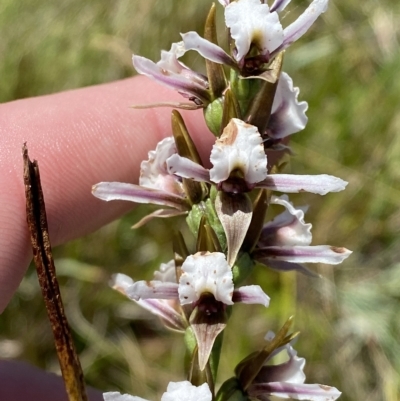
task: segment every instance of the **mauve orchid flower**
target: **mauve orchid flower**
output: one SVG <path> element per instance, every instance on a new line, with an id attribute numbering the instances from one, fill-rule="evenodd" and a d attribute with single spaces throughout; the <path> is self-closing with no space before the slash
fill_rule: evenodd
<path id="1" fill-rule="evenodd" d="M 188 50 L 194 50 L 198 52 L 205 58 L 216 63 L 223 64 L 240 72 L 242 76 L 251 76 L 255 77 L 265 71 L 264 64 L 268 64 L 274 56 L 285 49 L 293 42 L 303 35 L 318 17 L 327 7 L 328 0 L 314 0 L 301 16 L 284 30 L 279 19 L 278 12 L 282 11 L 290 1 L 286 0 L 276 0 L 270 8 L 259 0 L 241 0 L 233 2 L 221 1 L 225 8 L 225 21 L 235 43 L 235 49 L 232 57 L 219 46 L 203 38 L 193 31 L 182 34 L 182 42 L 173 43 L 170 50 L 161 52 L 161 60 L 156 63 L 141 56 L 133 55 L 133 65 L 138 72 L 174 89 L 194 103 L 192 107 L 188 104 L 175 103 L 176 107 L 187 108 L 206 107 L 213 99 L 207 77 L 192 70 L 179 60 Z"/>
<path id="2" fill-rule="evenodd" d="M 190 206 L 185 194 L 181 181 L 178 176 L 170 174 L 167 168 L 166 162 L 169 157 L 177 152 L 173 137 L 168 137 L 158 143 L 155 151 L 150 151 L 148 155 L 148 160 L 141 163 L 139 185 L 127 183 L 111 182 L 102 182 L 93 186 L 92 191 L 93 195 L 98 198 L 106 201 L 117 200 L 124 200 L 139 203 L 147 203 L 171 207 L 174 209 L 160 209 L 144 218 L 134 226 L 136 228 L 144 224 L 154 217 L 170 217 L 183 214 L 190 210 Z"/>
<path id="3" fill-rule="evenodd" d="M 296 352 L 290 344 L 279 348 L 267 358 L 266 363 L 268 363 L 272 357 L 285 350 L 289 359 L 285 362 L 278 365 L 267 365 L 262 368 L 248 389 L 249 396 L 255 399 L 263 401 L 270 401 L 272 396 L 284 399 L 289 399 L 316 401 L 334 401 L 342 394 L 336 388 L 319 384 L 304 384 L 306 377 L 303 371 L 306 362 L 304 358 L 299 358 Z M 274 334 L 269 332 L 266 337 L 267 341 L 274 339 Z"/>
<path id="4" fill-rule="evenodd" d="M 153 299 L 133 299 L 127 294 L 127 290 L 135 284 L 134 280 L 125 274 L 118 273 L 113 275 L 110 283 L 111 287 L 133 300 L 140 306 L 162 319 L 163 323 L 170 329 L 183 332 L 187 327 L 187 323 L 184 317 L 180 313 L 177 300 Z M 172 260 L 165 264 L 161 263 L 159 271 L 155 271 L 154 276 L 155 281 L 167 283 L 176 283 L 176 277 L 175 262 Z"/>
<path id="5" fill-rule="evenodd" d="M 309 192 L 324 195 L 329 192 L 337 192 L 343 190 L 348 183 L 336 177 L 328 175 L 301 175 L 279 174 L 268 174 L 267 165 L 267 157 L 264 151 L 263 140 L 256 127 L 233 118 L 225 128 L 221 137 L 217 139 L 211 153 L 210 160 L 213 166 L 210 171 L 188 159 L 175 154 L 167 160 L 168 171 L 181 177 L 216 184 L 220 190 L 230 193 L 250 192 L 253 188 L 263 188 L 288 193 Z"/>
<path id="6" fill-rule="evenodd" d="M 236 49 L 235 59 L 238 61 L 243 59 L 250 50 L 251 46 L 257 47 L 261 55 L 268 55 L 272 56 L 285 49 L 293 42 L 303 35 L 318 17 L 321 13 L 325 12 L 327 8 L 328 0 L 314 0 L 311 4 L 299 18 L 283 30 L 277 13 L 282 11 L 290 1 L 284 0 L 276 0 L 269 9 L 268 5 L 260 2 L 260 0 L 239 0 L 229 4 L 225 9 L 225 15 L 226 25 L 231 29 L 231 35 L 235 41 Z"/>
<path id="7" fill-rule="evenodd" d="M 235 302 L 240 302 L 250 304 L 261 304 L 265 306 L 269 306 L 269 297 L 262 291 L 261 287 L 255 285 L 245 286 L 234 290 L 232 271 L 223 253 L 215 252 L 199 252 L 195 254 L 188 256 L 181 267 L 182 274 L 179 278 L 179 282 L 155 280 L 151 281 L 131 281 L 128 286 L 124 274 L 115 276 L 113 287 L 117 289 L 123 288 L 123 292 L 132 300 L 159 299 L 178 299 L 181 305 L 196 304 L 200 299 L 203 294 L 212 294 L 216 300 L 226 305 L 231 305 Z M 124 284 L 122 285 L 121 277 L 124 277 Z"/>
<path id="8" fill-rule="evenodd" d="M 214 62 L 228 65 L 232 67 L 237 63 L 240 70 L 245 66 L 245 60 L 247 56 L 252 59 L 258 58 L 260 63 L 268 63 L 275 55 L 284 50 L 291 44 L 302 36 L 311 26 L 321 13 L 326 12 L 328 0 L 314 0 L 304 12 L 291 24 L 284 29 L 281 25 L 278 14 L 286 7 L 290 0 L 276 0 L 270 7 L 259 0 L 239 0 L 228 3 L 224 1 L 220 3 L 225 5 L 225 22 L 235 43 L 235 50 L 232 58 L 220 47 L 200 37 L 196 32 L 192 31 L 182 35 L 184 45 L 186 50 L 196 50 L 204 57 Z M 256 49 L 256 55 L 252 54 L 252 49 Z"/>
<path id="9" fill-rule="evenodd" d="M 177 43 L 173 43 L 170 50 L 161 52 L 161 60 L 156 63 L 143 57 L 135 55 L 132 58 L 134 67 L 140 74 L 145 75 L 164 85 L 174 88 L 182 95 L 198 104 L 207 103 L 210 101 L 210 95 L 208 91 L 209 87 L 207 77 L 192 70 L 177 59 L 183 56 L 186 51 L 183 41 Z"/>
<path id="10" fill-rule="evenodd" d="M 234 290 L 232 270 L 223 253 L 215 252 L 199 252 L 187 257 L 180 268 L 182 273 L 177 282 L 163 281 L 156 280 L 135 282 L 127 276 L 120 274 L 114 276 L 112 286 L 153 313 L 164 319 L 169 327 L 181 330 L 188 326 L 184 318 L 179 316 L 175 309 L 166 303 L 169 300 L 179 300 L 180 305 L 186 305 L 191 306 L 190 325 L 197 340 L 199 364 L 201 371 L 205 368 L 215 340 L 218 335 L 226 326 L 225 309 L 236 302 L 251 304 L 260 304 L 267 307 L 270 299 L 258 285 L 243 286 Z"/>
<path id="11" fill-rule="evenodd" d="M 272 196 L 270 203 L 284 206 L 286 210 L 271 221 L 264 225 L 259 241 L 258 246 L 253 253 L 253 258 L 258 261 L 274 269 L 281 271 L 297 270 L 308 275 L 316 275 L 300 264 L 302 263 L 315 263 L 338 264 L 348 257 L 352 252 L 345 248 L 326 245 L 311 246 L 312 237 L 311 230 L 312 225 L 304 223 L 304 212 L 308 209 L 303 207 L 296 209 L 288 199 L 287 194 L 280 197 Z"/>
<path id="12" fill-rule="evenodd" d="M 171 382 L 168 384 L 167 391 L 161 396 L 161 401 L 212 401 L 212 394 L 209 388 L 207 382 L 197 387 L 193 385 L 188 381 L 183 381 L 181 382 Z M 108 392 L 103 394 L 104 401 L 149 401 L 140 397 L 134 396 L 127 394 L 121 394 L 118 392 Z"/>

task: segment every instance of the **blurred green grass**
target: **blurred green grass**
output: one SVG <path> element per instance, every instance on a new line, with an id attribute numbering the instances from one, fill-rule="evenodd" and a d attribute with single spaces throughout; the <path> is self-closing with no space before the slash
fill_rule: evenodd
<path id="1" fill-rule="evenodd" d="M 235 365 L 240 359 L 260 345 L 266 330 L 276 330 L 290 314 L 296 314 L 295 329 L 302 332 L 296 348 L 307 360 L 306 370 L 308 381 L 334 385 L 343 391 L 342 400 L 397 401 L 400 393 L 400 210 L 400 107 L 399 3 L 391 0 L 373 1 L 337 0 L 318 21 L 310 32 L 286 53 L 285 67 L 301 90 L 300 98 L 309 102 L 309 123 L 304 131 L 293 137 L 292 146 L 296 154 L 291 163 L 291 172 L 333 174 L 351 182 L 345 192 L 320 197 L 303 194 L 294 197 L 296 204 L 310 204 L 307 220 L 313 223 L 314 244 L 345 246 L 356 252 L 344 263 L 338 267 L 316 266 L 325 280 L 315 280 L 290 273 L 283 275 L 258 269 L 254 275 L 272 299 L 270 309 L 256 308 L 252 314 L 244 304 L 235 308 L 231 326 L 226 332 L 226 346 L 230 353 L 221 360 L 221 380 L 230 376 Z M 158 60 L 161 49 L 169 49 L 171 42 L 179 40 L 178 33 L 194 29 L 201 32 L 210 1 L 163 0 L 132 1 L 66 0 L 61 3 L 41 0 L 3 0 L 0 4 L 0 102 L 111 81 L 133 75 L 131 52 Z M 77 342 L 88 383 L 103 390 L 120 389 L 152 400 L 162 393 L 168 380 L 183 380 L 183 347 L 180 335 L 164 331 L 159 322 L 108 288 L 107 279 L 112 272 L 124 272 L 138 278 L 149 278 L 161 262 L 171 259 L 168 222 L 155 221 L 135 232 L 129 227 L 147 212 L 142 207 L 93 234 L 56 249 L 62 291 L 68 314 Z M 4 356 L 21 358 L 49 370 L 58 370 L 51 336 L 34 271 L 30 269 L 19 290 L 0 320 L 0 352 Z M 306 1 L 291 2 L 283 21 L 290 21 L 306 7 Z M 180 219 L 173 221 L 177 229 L 185 227 Z"/>

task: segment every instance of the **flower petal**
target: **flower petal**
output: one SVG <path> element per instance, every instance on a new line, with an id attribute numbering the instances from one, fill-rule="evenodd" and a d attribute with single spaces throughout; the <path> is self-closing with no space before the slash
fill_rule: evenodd
<path id="1" fill-rule="evenodd" d="M 210 182 L 209 171 L 200 165 L 187 158 L 175 154 L 170 157 L 167 161 L 167 167 L 170 174 L 175 174 L 181 177 L 191 179 L 196 181 L 205 182 Z"/>
<path id="2" fill-rule="evenodd" d="M 235 41 L 237 52 L 235 59 L 240 62 L 249 52 L 251 45 L 256 46 L 262 55 L 270 53 L 282 44 L 283 38 L 283 30 L 277 12 L 271 13 L 267 4 L 261 4 L 259 0 L 241 0 L 239 1 L 230 3 L 225 9 L 225 19 L 226 25 L 230 28 L 231 36 Z"/>
<path id="3" fill-rule="evenodd" d="M 182 274 L 179 281 L 179 300 L 182 305 L 196 302 L 202 294 L 209 293 L 213 294 L 216 300 L 228 305 L 232 305 L 232 294 L 234 289 L 232 272 L 230 267 L 227 262 L 223 253 L 216 252 L 212 253 L 208 252 L 199 252 L 194 255 L 189 255 L 181 266 Z"/>
<path id="4" fill-rule="evenodd" d="M 221 48 L 217 45 L 203 38 L 194 31 L 191 31 L 184 34 L 181 34 L 186 50 L 193 50 L 197 51 L 200 55 L 207 59 L 216 63 L 223 64 L 227 65 L 233 68 L 236 68 L 236 64 L 228 54 Z"/>
<path id="5" fill-rule="evenodd" d="M 257 187 L 269 189 L 281 192 L 291 193 L 308 192 L 323 195 L 329 192 L 338 192 L 344 190 L 348 183 L 340 178 L 325 174 L 319 175 L 302 175 L 280 174 L 270 174 L 264 181 L 257 184 Z"/>
<path id="6" fill-rule="evenodd" d="M 293 82 L 290 76 L 282 71 L 278 84 L 272 107 L 272 113 L 267 128 L 267 133 L 270 138 L 275 139 L 280 139 L 295 133 L 304 129 L 307 123 L 308 119 L 305 113 L 309 107 L 306 101 L 298 102 L 297 98 L 299 93 L 299 89 L 293 87 Z"/>
<path id="7" fill-rule="evenodd" d="M 170 51 L 161 50 L 161 60 L 157 62 L 157 66 L 161 68 L 165 74 L 166 73 L 169 72 L 181 75 L 200 88 L 208 89 L 208 80 L 204 75 L 192 70 L 177 59 L 181 57 L 185 54 L 187 50 L 185 47 L 183 42 L 172 43 Z"/>
<path id="8" fill-rule="evenodd" d="M 164 282 L 154 280 L 152 281 L 139 281 L 135 282 L 125 290 L 126 295 L 131 299 L 137 301 L 141 299 L 178 299 L 178 283 Z"/>
<path id="9" fill-rule="evenodd" d="M 171 382 L 168 384 L 167 391 L 161 396 L 161 401 L 212 401 L 212 395 L 207 382 L 197 387 L 193 385 L 188 381 L 183 381 L 181 382 Z M 104 401 L 148 401 L 140 397 L 134 396 L 126 394 L 121 394 L 118 392 L 108 392 L 103 394 Z"/>
<path id="10" fill-rule="evenodd" d="M 282 44 L 274 51 L 274 55 L 285 49 L 292 43 L 301 37 L 310 27 L 319 16 L 327 10 L 328 0 L 314 0 L 304 12 L 294 22 L 284 29 L 283 33 L 284 37 Z"/>
<path id="11" fill-rule="evenodd" d="M 166 69 L 150 60 L 141 56 L 133 55 L 133 64 L 136 70 L 141 74 L 145 75 L 166 86 L 171 87 L 187 97 L 195 97 L 206 103 L 210 102 L 210 97 L 208 91 L 208 81 L 195 72 L 190 70 L 181 64 L 182 69 L 179 73 L 172 70 L 176 70 L 176 65 L 171 66 L 171 70 Z"/>
<path id="12" fill-rule="evenodd" d="M 261 259 L 266 258 L 274 260 L 298 263 L 314 263 L 339 264 L 353 252 L 343 247 L 336 247 L 325 245 L 320 245 L 318 246 L 273 246 L 256 249 L 253 253 L 253 257 L 258 260 Z"/>
<path id="13" fill-rule="evenodd" d="M 162 319 L 164 323 L 168 328 L 179 331 L 185 331 L 187 325 L 181 315 L 169 304 L 167 300 L 161 299 L 141 299 L 135 302 L 143 308 Z"/>
<path id="14" fill-rule="evenodd" d="M 290 359 L 283 363 L 276 365 L 268 365 L 263 367 L 255 379 L 255 383 L 280 382 L 301 384 L 305 382 L 306 377 L 303 370 L 306 362 L 304 358 L 297 357 L 297 352 L 289 343 L 284 347 Z"/>
<path id="15" fill-rule="evenodd" d="M 105 201 L 118 200 L 122 200 L 140 203 L 146 203 L 169 206 L 177 209 L 183 211 L 189 210 L 189 206 L 186 200 L 181 197 L 164 191 L 147 188 L 142 187 L 134 184 L 114 182 L 102 182 L 92 186 L 92 192 L 94 196 Z"/>
<path id="16" fill-rule="evenodd" d="M 172 43 L 170 51 L 161 50 L 161 59 L 157 62 L 157 66 L 161 68 L 163 71 L 183 75 L 181 76 L 188 78 L 192 82 L 197 84 L 201 87 L 208 89 L 208 83 L 207 78 L 203 75 L 196 72 L 192 70 L 177 59 L 181 57 L 185 54 L 187 50 L 185 47 L 183 41 L 175 43 Z"/>
<path id="17" fill-rule="evenodd" d="M 271 221 L 265 224 L 261 233 L 258 247 L 274 246 L 282 246 L 289 245 L 293 246 L 298 245 L 310 245 L 312 238 L 311 229 L 313 225 L 304 223 L 304 208 L 300 208 L 296 209 L 288 199 L 288 195 L 283 195 L 280 197 L 272 196 L 270 203 L 273 204 L 279 204 L 285 207 L 286 211 L 278 215 Z"/>
<path id="18" fill-rule="evenodd" d="M 320 278 L 321 276 L 313 271 L 302 265 L 295 263 L 270 259 L 268 257 L 262 258 L 263 257 L 258 258 L 257 256 L 256 261 L 276 271 L 281 272 L 293 271 L 297 271 L 303 274 L 311 277 Z"/>
<path id="19" fill-rule="evenodd" d="M 134 396 L 127 394 L 122 394 L 118 392 L 105 392 L 107 393 L 103 393 L 103 397 L 104 401 L 149 401 L 140 397 Z"/>
<path id="20" fill-rule="evenodd" d="M 252 384 L 249 389 L 249 394 L 255 397 L 267 394 L 282 398 L 290 398 L 298 400 L 319 401 L 334 401 L 341 395 L 340 391 L 333 387 L 319 384 L 296 384 L 280 382 L 270 382 L 272 383 Z"/>
<path id="21" fill-rule="evenodd" d="M 269 307 L 270 298 L 271 297 L 267 296 L 260 286 L 256 285 L 251 285 L 247 286 L 243 286 L 234 290 L 232 299 L 234 303 L 239 302 L 247 304 L 260 304 L 266 307 Z"/>
<path id="22" fill-rule="evenodd" d="M 183 56 L 186 52 L 183 42 L 175 42 L 177 43 L 172 43 L 170 51 L 161 50 L 161 60 L 157 63 L 162 69 L 170 70 L 174 72 L 179 73 L 184 69 L 189 69 L 184 64 L 178 61 L 179 58 Z"/>
<path id="23" fill-rule="evenodd" d="M 180 382 L 170 382 L 167 388 L 167 392 L 165 392 L 161 398 L 161 401 L 212 401 L 212 396 L 211 392 L 207 383 L 204 383 L 198 387 L 193 385 L 188 381 L 184 381 Z"/>
<path id="24" fill-rule="evenodd" d="M 148 160 L 142 162 L 140 168 L 140 172 L 139 185 L 148 188 L 161 190 L 180 196 L 184 196 L 184 191 L 181 182 L 174 176 L 170 174 L 167 169 L 166 160 L 174 154 L 178 154 L 177 153 L 174 137 L 167 137 L 158 143 L 155 150 L 153 150 L 148 153 Z"/>
<path id="25" fill-rule="evenodd" d="M 185 330 L 186 326 L 185 322 L 180 314 L 176 312 L 166 300 L 152 299 L 142 299 L 138 300 L 134 300 L 136 303 L 153 314 L 161 318 L 169 328 L 181 331 Z M 113 275 L 110 283 L 111 287 L 128 297 L 127 290 L 135 283 L 129 276 L 119 273 L 114 275 Z M 161 264 L 160 271 L 164 267 L 169 265 L 167 264 Z"/>
<path id="26" fill-rule="evenodd" d="M 195 308 L 190 317 L 190 325 L 195 336 L 198 347 L 198 355 L 199 367 L 202 372 L 205 369 L 216 339 L 221 332 L 225 329 L 227 319 L 224 306 L 221 302 L 218 302 L 213 299 L 208 298 L 209 303 L 203 304 L 204 298 Z"/>
<path id="27" fill-rule="evenodd" d="M 168 263 L 161 263 L 159 270 L 154 272 L 154 279 L 158 281 L 166 282 L 170 282 L 177 283 L 176 267 L 175 262 L 172 258 Z"/>
<path id="28" fill-rule="evenodd" d="M 125 295 L 126 295 L 126 289 L 130 287 L 130 286 L 134 284 L 134 280 L 125 274 L 119 273 L 116 274 L 112 275 L 109 285 L 114 289 L 120 292 Z"/>
<path id="29" fill-rule="evenodd" d="M 257 127 L 247 124 L 238 119 L 232 119 L 225 128 L 221 137 L 217 139 L 213 147 L 210 158 L 213 167 L 210 171 L 210 179 L 217 184 L 228 179 L 232 172 L 242 176 L 247 183 L 252 184 L 262 181 L 267 177 L 267 161 L 261 136 L 258 131 Z"/>
<path id="30" fill-rule="evenodd" d="M 275 0 L 270 9 L 271 14 L 273 11 L 280 12 L 285 9 L 285 7 L 289 4 L 291 0 Z"/>
<path id="31" fill-rule="evenodd" d="M 226 236 L 227 244 L 227 259 L 229 266 L 233 266 L 242 245 L 252 218 L 252 202 L 246 194 L 229 194 L 219 191 L 215 201 L 215 210 L 222 225 Z"/>

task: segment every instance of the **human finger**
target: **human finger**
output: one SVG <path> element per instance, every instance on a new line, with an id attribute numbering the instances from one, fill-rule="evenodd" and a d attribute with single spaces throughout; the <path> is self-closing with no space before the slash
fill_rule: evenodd
<path id="1" fill-rule="evenodd" d="M 182 101 L 179 95 L 142 77 L 135 78 L 41 97 L 20 100 L 6 104 L 0 105 L 0 181 L 3 191 L 0 202 L 0 312 L 4 309 L 23 276 L 31 257 L 25 218 L 25 206 L 21 150 L 23 143 L 27 142 L 30 157 L 38 160 L 46 205 L 51 241 L 56 245 L 91 232 L 127 211 L 133 205 L 125 202 L 105 203 L 91 196 L 91 186 L 100 181 L 137 182 L 140 163 L 161 138 L 171 134 L 170 124 L 171 108 L 136 110 L 128 107 L 135 104 L 153 103 L 157 101 Z M 214 138 L 206 128 L 200 111 L 183 112 L 189 129 L 202 154 L 207 154 Z"/>

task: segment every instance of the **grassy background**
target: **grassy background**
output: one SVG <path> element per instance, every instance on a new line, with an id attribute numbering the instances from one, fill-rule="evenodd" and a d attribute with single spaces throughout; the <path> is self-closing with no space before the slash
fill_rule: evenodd
<path id="1" fill-rule="evenodd" d="M 313 223 L 314 243 L 344 246 L 355 251 L 350 259 L 338 267 L 316 266 L 325 280 L 314 280 L 290 273 L 282 275 L 260 269 L 254 274 L 272 299 L 270 309 L 254 308 L 251 315 L 247 306 L 235 307 L 231 326 L 226 332 L 226 344 L 229 355 L 222 356 L 220 380 L 229 377 L 236 363 L 248 353 L 260 346 L 266 330 L 276 330 L 290 314 L 296 314 L 295 329 L 302 332 L 297 348 L 300 355 L 307 358 L 307 381 L 334 385 L 343 391 L 342 400 L 397 401 L 400 393 L 400 214 L 398 206 L 400 198 L 400 72 L 399 33 L 400 3 L 388 0 L 336 0 L 304 39 L 290 48 L 284 66 L 301 90 L 301 98 L 309 102 L 309 122 L 305 131 L 293 138 L 292 146 L 296 153 L 290 168 L 292 172 L 334 174 L 351 182 L 346 191 L 321 197 L 304 194 L 294 197 L 296 204 L 310 204 L 307 220 Z M 120 79 L 134 74 L 130 59 L 132 51 L 158 61 L 160 49 L 169 49 L 171 41 L 179 40 L 178 32 L 197 29 L 200 33 L 210 2 L 181 0 L 98 0 L 51 2 L 40 0 L 2 0 L 0 4 L 0 102 Z M 88 383 L 103 390 L 119 389 L 151 399 L 158 399 L 168 381 L 184 379 L 182 338 L 177 334 L 166 332 L 158 321 L 108 288 L 107 279 L 112 272 L 124 272 L 136 278 L 149 278 L 160 262 L 171 259 L 168 222 L 153 222 L 136 232 L 129 229 L 148 210 L 140 208 L 90 236 L 55 249 L 64 300 L 77 342 Z M 34 271 L 30 269 L 14 299 L 0 319 L 0 356 L 25 359 L 48 370 L 58 369 L 50 333 Z M 293 1 L 282 19 L 285 25 L 304 9 L 307 1 Z M 173 224 L 184 227 L 178 218 Z"/>

